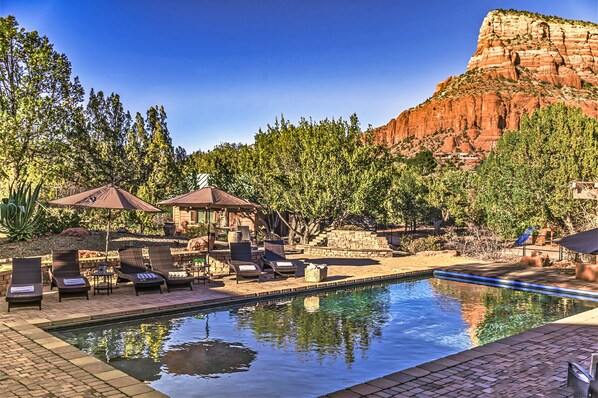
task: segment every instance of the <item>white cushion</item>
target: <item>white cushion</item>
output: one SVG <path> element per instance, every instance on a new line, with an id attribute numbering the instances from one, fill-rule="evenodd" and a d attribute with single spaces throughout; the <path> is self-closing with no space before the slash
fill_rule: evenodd
<path id="1" fill-rule="evenodd" d="M 240 271 L 253 271 L 257 270 L 257 267 L 255 265 L 251 264 L 245 264 L 243 265 L 239 265 L 238 267 Z"/>
<path id="2" fill-rule="evenodd" d="M 84 285 L 85 283 L 84 279 L 82 278 L 65 278 L 63 281 L 64 284 L 68 286 L 75 285 Z"/>
<path id="3" fill-rule="evenodd" d="M 19 286 L 11 287 L 11 293 L 31 293 L 35 290 L 33 285 L 29 285 L 27 286 Z"/>
<path id="4" fill-rule="evenodd" d="M 276 266 L 281 267 L 291 267 L 295 265 L 291 262 L 275 262 Z"/>
<path id="5" fill-rule="evenodd" d="M 173 272 L 169 272 L 168 275 L 171 278 L 184 278 L 188 276 L 188 274 L 184 271 L 171 271 Z"/>

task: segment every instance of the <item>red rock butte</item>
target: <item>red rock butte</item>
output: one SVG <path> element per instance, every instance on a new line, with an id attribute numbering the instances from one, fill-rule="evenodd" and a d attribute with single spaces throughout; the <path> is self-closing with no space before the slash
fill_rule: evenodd
<path id="1" fill-rule="evenodd" d="M 592 117 L 598 118 L 598 24 L 512 10 L 492 10 L 483 20 L 478 39 L 477 50 L 470 60 L 466 72 L 459 76 L 453 76 L 438 84 L 432 97 L 416 107 L 405 111 L 386 125 L 374 129 L 377 138 L 397 147 L 401 153 L 410 154 L 422 149 L 429 149 L 439 156 L 458 153 L 472 157 L 482 156 L 491 150 L 504 131 L 518 129 L 522 116 L 544 106 L 557 102 L 562 102 L 582 108 L 583 112 Z"/>

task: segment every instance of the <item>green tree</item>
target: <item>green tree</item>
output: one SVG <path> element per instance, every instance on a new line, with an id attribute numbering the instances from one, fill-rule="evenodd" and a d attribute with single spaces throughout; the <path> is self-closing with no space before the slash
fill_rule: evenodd
<path id="1" fill-rule="evenodd" d="M 418 221 L 425 219 L 428 214 L 430 209 L 427 204 L 426 197 L 428 190 L 424 179 L 419 172 L 403 163 L 399 163 L 395 165 L 395 170 L 387 196 L 384 204 L 390 221 L 395 222 L 403 222 L 405 226 L 406 231 L 409 225 L 415 230 Z"/>
<path id="2" fill-rule="evenodd" d="M 440 220 L 444 223 L 451 221 L 456 225 L 461 226 L 465 225 L 467 222 L 474 221 L 473 210 L 475 171 L 455 168 L 448 168 L 430 175 L 427 180 L 428 194 L 426 199 L 430 206 L 438 210 L 440 216 Z"/>
<path id="3" fill-rule="evenodd" d="M 62 162 L 63 156 L 68 150 L 66 143 L 68 134 L 73 130 L 76 116 L 80 111 L 83 90 L 77 78 L 71 78 L 71 65 L 66 56 L 55 51 L 47 37 L 41 36 L 35 31 L 28 32 L 18 26 L 16 19 L 12 16 L 0 19 L 0 148 L 0 161 L 3 165 L 0 178 L 23 182 L 28 176 L 32 180 L 38 180 L 43 174 L 45 183 L 50 183 L 59 176 L 63 168 Z"/>
<path id="4" fill-rule="evenodd" d="M 319 232 L 321 222 L 341 220 L 349 215 L 371 215 L 380 211 L 382 199 L 388 185 L 388 152 L 387 148 L 374 144 L 369 134 L 361 135 L 358 118 L 354 114 L 349 121 L 327 119 L 317 122 L 303 118 L 296 126 L 283 118 L 256 135 L 254 145 L 241 152 L 245 158 L 243 170 L 255 192 L 257 202 L 268 206 L 276 213 L 288 212 L 292 214 L 289 228 L 301 237 L 303 242 L 307 242 L 309 237 Z"/>
<path id="5" fill-rule="evenodd" d="M 581 201 L 571 198 L 570 185 L 572 181 L 598 181 L 598 121 L 583 114 L 581 109 L 569 107 L 563 104 L 556 104 L 537 111 L 522 119 L 520 130 L 505 133 L 482 166 L 479 174 L 478 203 L 484 211 L 488 226 L 505 237 L 514 237 L 530 225 L 543 226 L 548 224 L 563 228 L 569 232 L 574 232 L 590 218 L 598 218 L 598 203 L 590 201 Z"/>

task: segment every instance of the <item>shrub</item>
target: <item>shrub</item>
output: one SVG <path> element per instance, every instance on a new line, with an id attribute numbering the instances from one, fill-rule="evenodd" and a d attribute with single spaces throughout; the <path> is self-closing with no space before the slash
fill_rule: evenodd
<path id="1" fill-rule="evenodd" d="M 46 208 L 42 217 L 40 218 L 39 233 L 49 232 L 57 234 L 68 228 L 80 227 L 81 223 L 81 217 L 77 211 L 72 209 L 68 209 Z"/>
<path id="2" fill-rule="evenodd" d="M 417 253 L 423 251 L 436 251 L 441 249 L 440 240 L 437 236 L 432 236 L 421 238 L 413 239 L 407 236 L 404 236 L 401 241 L 401 246 L 404 251 L 411 253 Z"/>

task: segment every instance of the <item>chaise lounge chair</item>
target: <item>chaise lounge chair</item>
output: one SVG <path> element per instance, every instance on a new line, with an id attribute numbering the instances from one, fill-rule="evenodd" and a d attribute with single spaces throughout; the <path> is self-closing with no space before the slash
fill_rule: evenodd
<path id="1" fill-rule="evenodd" d="M 129 281 L 134 284 L 135 292 L 138 297 L 139 291 L 146 290 L 158 290 L 162 293 L 161 287 L 164 283 L 164 279 L 158 274 L 148 271 L 144 264 L 142 250 L 141 248 L 128 248 L 119 250 L 120 267 L 114 269 L 118 277 L 117 282 L 125 281 Z"/>
<path id="2" fill-rule="evenodd" d="M 11 307 L 17 305 L 38 305 L 40 310 L 43 296 L 42 276 L 41 267 L 41 256 L 34 258 L 14 258 L 11 282 L 7 290 L 6 299 L 8 306 L 8 312 L 10 312 Z"/>
<path id="3" fill-rule="evenodd" d="M 587 371 L 577 364 L 576 363 L 568 362 L 567 382 L 567 386 L 572 388 L 574 392 L 573 394 L 573 398 L 594 398 L 598 397 L 598 382 L 597 378 L 598 374 L 598 369 L 597 365 L 598 359 L 598 354 L 594 354 L 593 353 L 589 371 Z"/>
<path id="4" fill-rule="evenodd" d="M 88 279 L 81 275 L 78 257 L 78 250 L 52 250 L 52 265 L 50 273 L 51 277 L 51 284 L 50 288 L 57 287 L 59 296 L 59 303 L 64 296 L 79 296 L 86 297 L 89 301 L 89 295 L 90 285 Z"/>
<path id="5" fill-rule="evenodd" d="M 258 283 L 260 282 L 261 269 L 258 264 L 254 263 L 252 259 L 250 242 L 229 242 L 231 257 L 228 263 L 229 265 L 229 274 L 233 271 L 236 275 L 236 281 L 238 285 L 240 278 L 253 279 L 257 279 Z"/>
<path id="6" fill-rule="evenodd" d="M 264 247 L 265 253 L 262 258 L 264 266 L 268 266 L 273 269 L 275 279 L 277 274 L 281 276 L 290 276 L 291 274 L 296 277 L 297 265 L 297 261 L 287 260 L 284 249 L 284 242 L 281 240 L 264 240 Z"/>
<path id="7" fill-rule="evenodd" d="M 172 257 L 170 247 L 164 246 L 150 246 L 148 248 L 150 263 L 153 272 L 163 277 L 166 282 L 168 293 L 171 288 L 188 288 L 193 291 L 192 285 L 194 277 L 189 275 L 187 271 L 175 267 Z"/>

